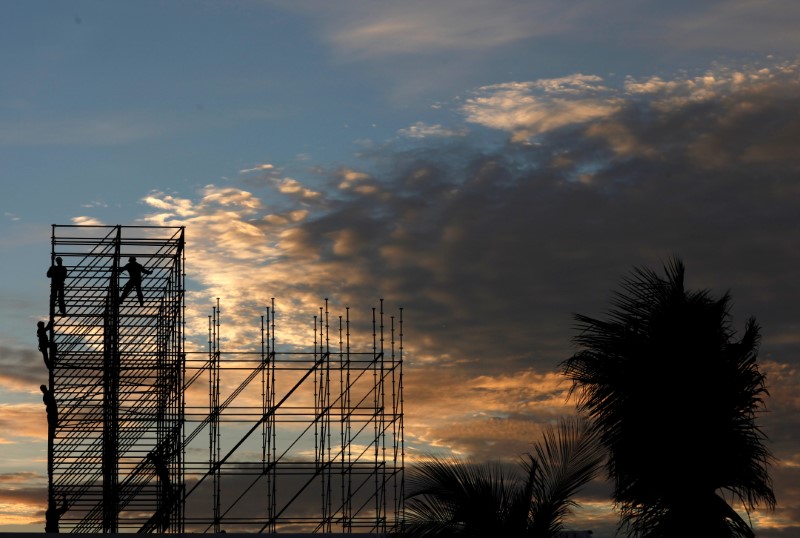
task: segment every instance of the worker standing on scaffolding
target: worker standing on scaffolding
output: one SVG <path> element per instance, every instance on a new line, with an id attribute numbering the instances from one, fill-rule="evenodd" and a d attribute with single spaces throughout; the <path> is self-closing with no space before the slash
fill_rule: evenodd
<path id="1" fill-rule="evenodd" d="M 152 272 L 144 268 L 141 264 L 137 263 L 135 257 L 129 257 L 128 263 L 119 270 L 120 272 L 127 271 L 129 276 L 128 281 L 124 287 L 119 303 L 123 302 L 132 289 L 136 289 L 140 306 L 144 306 L 143 295 L 141 288 L 142 273 L 150 275 Z"/>
<path id="2" fill-rule="evenodd" d="M 47 277 L 51 279 L 51 289 L 50 302 L 51 308 L 55 308 L 56 299 L 58 301 L 59 311 L 61 315 L 65 315 L 66 313 L 64 293 L 64 288 L 67 275 L 67 269 L 62 264 L 62 257 L 55 257 L 56 265 L 51 265 L 47 272 Z"/>

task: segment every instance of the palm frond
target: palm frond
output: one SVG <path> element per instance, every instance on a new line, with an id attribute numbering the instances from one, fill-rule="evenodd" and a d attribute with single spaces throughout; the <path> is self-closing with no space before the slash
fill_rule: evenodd
<path id="1" fill-rule="evenodd" d="M 526 467 L 529 471 L 538 470 L 532 489 L 532 526 L 534 536 L 549 536 L 561 530 L 565 519 L 576 504 L 573 498 L 582 487 L 598 475 L 604 456 L 604 451 L 599 441 L 598 432 L 583 418 L 577 417 L 569 419 L 562 419 L 556 427 L 550 427 L 545 430 L 541 440 L 534 445 L 535 456 L 531 457 Z"/>

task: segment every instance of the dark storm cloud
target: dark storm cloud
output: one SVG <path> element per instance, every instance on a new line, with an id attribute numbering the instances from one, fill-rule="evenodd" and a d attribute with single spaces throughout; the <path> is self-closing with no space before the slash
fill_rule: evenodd
<path id="1" fill-rule="evenodd" d="M 557 366 L 574 352 L 572 312 L 601 316 L 617 283 L 634 266 L 658 267 L 673 253 L 686 261 L 688 287 L 732 292 L 734 324 L 740 329 L 751 314 L 763 325 L 762 362 L 771 394 L 763 421 L 782 477 L 797 467 L 798 366 L 797 307 L 800 303 L 798 227 L 800 155 L 791 149 L 800 132 L 800 96 L 796 65 L 784 64 L 769 68 L 725 69 L 673 79 L 627 80 L 624 89 L 606 88 L 599 77 L 580 75 L 549 81 L 502 84 L 479 89 L 462 110 L 470 122 L 508 132 L 508 141 L 489 149 L 476 135 L 399 141 L 362 153 L 362 169 L 336 168 L 327 175 L 328 187 L 291 180 L 274 185 L 284 202 L 262 201 L 244 191 L 207 186 L 199 203 L 154 195 L 147 202 L 162 211 L 151 222 L 189 225 L 197 238 L 186 265 L 198 267 L 200 282 L 212 293 L 224 292 L 231 316 L 239 316 L 240 304 L 268 304 L 269 297 L 287 298 L 295 311 L 329 296 L 335 305 L 373 305 L 376 295 L 404 308 L 407 368 L 406 430 L 410 453 L 435 447 L 469 454 L 482 459 L 514 459 L 533 442 L 542 423 L 572 411 Z M 776 481 L 781 517 L 795 512 L 799 497 L 782 479 Z M 202 265 L 225 253 L 226 265 Z M 781 526 L 763 519 L 762 527 Z"/>
<path id="2" fill-rule="evenodd" d="M 791 231 L 797 231 L 798 157 L 781 147 L 798 134 L 798 95 L 777 84 L 663 110 L 645 99 L 630 100 L 614 114 L 587 125 L 575 125 L 540 136 L 536 145 L 511 144 L 491 154 L 460 145 L 422 148 L 380 157 L 379 192 L 366 196 L 346 196 L 330 203 L 327 213 L 302 222 L 296 235 L 303 238 L 303 248 L 329 262 L 365 266 L 372 279 L 363 282 L 365 289 L 382 289 L 414 312 L 424 312 L 424 318 L 411 318 L 418 333 L 432 337 L 425 354 L 465 363 L 476 373 L 526 364 L 551 369 L 568 353 L 570 312 L 596 312 L 617 280 L 634 264 L 657 265 L 673 252 L 685 257 L 691 285 L 724 290 L 732 287 L 737 304 L 764 321 L 769 335 L 790 330 L 791 297 L 800 293 L 791 268 L 799 262 Z M 619 138 L 621 132 L 638 146 L 620 153 Z"/>
<path id="3" fill-rule="evenodd" d="M 797 278 L 800 193 L 800 154 L 793 150 L 793 141 L 800 139 L 800 99 L 794 74 L 757 84 L 711 89 L 699 96 L 694 90 L 661 90 L 629 98 L 608 115 L 539 134 L 532 144 L 511 143 L 491 153 L 457 143 L 380 155 L 378 176 L 382 195 L 347 197 L 332 204 L 327 214 L 301 224 L 308 247 L 334 263 L 338 258 L 329 238 L 344 234 L 355 247 L 340 257 L 343 264 L 354 262 L 372 276 L 355 295 L 377 288 L 406 307 L 415 355 L 421 378 L 446 366 L 451 388 L 478 376 L 526 370 L 549 372 L 571 353 L 571 312 L 600 315 L 617 281 L 635 265 L 658 267 L 671 253 L 681 255 L 688 266 L 688 286 L 734 293 L 734 321 L 740 329 L 748 315 L 755 315 L 764 327 L 762 353 L 771 388 L 770 412 L 762 421 L 781 468 L 792 474 L 797 464 L 798 376 L 782 372 L 785 364 L 798 364 L 797 311 L 800 289 Z M 433 427 L 420 440 L 465 449 L 483 458 L 522 448 L 508 430 L 521 431 L 509 417 L 463 417 L 463 427 L 438 438 Z M 789 515 L 795 515 L 796 494 L 781 477 L 775 481 Z M 458 402 L 448 403 L 444 399 L 425 412 L 447 415 Z M 481 395 L 449 389 L 481 405 Z M 444 385 L 422 381 L 416 389 L 423 392 Z M 534 423 L 543 410 L 531 410 L 527 415 Z"/>

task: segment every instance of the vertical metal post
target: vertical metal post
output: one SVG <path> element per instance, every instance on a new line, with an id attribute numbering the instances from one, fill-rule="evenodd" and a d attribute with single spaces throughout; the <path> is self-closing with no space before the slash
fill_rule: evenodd
<path id="1" fill-rule="evenodd" d="M 373 306 L 372 311 L 372 359 L 371 363 L 373 378 L 372 388 L 373 400 L 372 415 L 371 419 L 373 427 L 373 436 L 372 441 L 374 461 L 372 471 L 374 478 L 374 509 L 375 515 L 374 532 L 379 532 L 381 514 L 380 505 L 380 501 L 378 493 L 380 484 L 378 472 L 379 456 L 379 436 L 378 413 L 379 405 L 378 382 L 378 359 L 376 310 Z"/>
<path id="2" fill-rule="evenodd" d="M 399 369 L 397 390 L 398 394 L 398 404 L 399 440 L 395 438 L 395 444 L 399 443 L 400 449 L 400 491 L 397 497 L 398 507 L 396 511 L 396 529 L 401 533 L 405 531 L 405 458 L 404 431 L 404 406 L 403 383 L 403 308 L 399 308 L 399 346 L 398 369 Z"/>
<path id="3" fill-rule="evenodd" d="M 270 489 L 271 501 L 269 505 L 269 524 L 268 529 L 271 533 L 276 531 L 277 503 L 276 487 L 277 481 L 277 448 L 276 425 L 276 413 L 272 411 L 276 403 L 276 395 L 275 380 L 276 364 L 275 319 L 276 315 L 275 306 L 275 299 L 271 298 L 271 320 L 270 329 L 271 341 L 270 348 L 271 352 L 270 361 L 270 381 L 269 404 L 270 416 L 269 420 L 270 428 L 270 440 L 272 452 L 271 459 L 272 463 L 270 481 Z"/>
<path id="4" fill-rule="evenodd" d="M 177 500 L 178 505 L 175 509 L 176 521 L 174 525 L 174 531 L 178 533 L 185 533 L 185 460 L 183 452 L 183 448 L 185 421 L 184 413 L 185 407 L 185 393 L 184 388 L 186 357 L 184 353 L 185 345 L 185 298 L 184 294 L 185 286 L 185 228 L 181 226 L 177 252 L 175 259 L 175 278 L 179 285 L 176 312 L 179 317 L 176 328 L 173 351 L 179 363 L 175 368 L 178 375 L 174 385 L 175 394 L 175 405 L 172 410 L 173 414 L 173 420 L 177 422 L 179 431 L 174 440 L 173 453 L 176 460 L 174 466 L 178 473 L 174 482 L 176 490 L 174 494 Z"/>
<path id="5" fill-rule="evenodd" d="M 103 530 L 107 533 L 118 533 L 118 447 L 119 419 L 118 415 L 119 395 L 119 301 L 118 278 L 121 243 L 121 227 L 117 225 L 114 243 L 114 252 L 105 310 L 104 331 L 103 407 Z"/>
<path id="6" fill-rule="evenodd" d="M 313 391 L 314 403 L 312 420 L 314 427 L 315 472 L 319 474 L 320 468 L 320 453 L 319 430 L 319 423 L 316 418 L 319 414 L 319 394 L 320 372 L 318 368 L 314 373 Z M 318 355 L 321 345 L 318 341 L 318 318 L 315 314 L 313 318 L 314 348 L 313 360 L 315 364 L 318 362 Z M 322 504 L 324 507 L 324 500 Z"/>
<path id="7" fill-rule="evenodd" d="M 260 316 L 260 336 L 261 384 L 261 400 L 262 406 L 261 411 L 262 421 L 262 448 L 261 461 L 262 473 L 265 473 L 267 469 L 267 444 L 268 426 L 266 420 L 262 420 L 267 416 L 267 397 L 266 374 L 265 336 L 264 316 Z"/>
<path id="8" fill-rule="evenodd" d="M 391 475 L 392 481 L 392 498 L 394 519 L 392 523 L 392 530 L 397 532 L 398 488 L 398 462 L 397 427 L 398 429 L 397 415 L 396 366 L 395 341 L 395 315 L 390 316 L 390 352 L 391 382 L 391 405 L 390 418 L 392 426 L 392 431 L 391 435 L 392 443 Z"/>
<path id="9" fill-rule="evenodd" d="M 331 429 L 331 407 L 330 372 L 331 364 L 329 334 L 329 321 L 328 298 L 325 298 L 325 376 L 325 390 L 324 413 L 323 417 L 326 435 L 325 443 L 326 443 L 325 467 L 324 471 L 325 477 L 325 487 L 326 509 L 327 519 L 325 528 L 326 532 L 332 532 L 332 490 L 331 486 L 332 476 Z"/>
<path id="10" fill-rule="evenodd" d="M 220 320 L 221 316 L 220 309 L 220 301 L 218 297 L 216 305 L 213 309 L 213 325 L 212 329 L 213 339 L 213 353 L 211 358 L 212 362 L 210 371 L 211 383 L 211 403 L 210 407 L 212 419 L 210 425 L 210 461 L 212 476 L 213 527 L 216 534 L 221 532 L 221 522 L 220 518 L 221 510 L 221 470 L 220 459 L 221 455 L 220 438 L 220 409 L 219 405 L 220 391 Z"/>
<path id="11" fill-rule="evenodd" d="M 341 511 L 340 515 L 343 531 L 345 527 L 345 520 L 344 513 L 346 489 L 345 486 L 346 470 L 345 463 L 345 452 L 346 448 L 345 439 L 345 422 L 346 407 L 345 409 L 344 374 L 343 333 L 343 318 L 339 314 L 338 319 L 339 350 L 338 352 L 339 360 L 338 365 L 340 394 L 339 399 L 339 423 L 340 445 L 339 451 L 340 489 L 340 494 L 342 501 Z"/>
<path id="12" fill-rule="evenodd" d="M 381 297 L 380 302 L 380 358 L 378 387 L 375 388 L 378 390 L 378 425 L 380 448 L 381 452 L 379 466 L 375 474 L 380 476 L 380 485 L 376 492 L 379 499 L 378 505 L 381 512 L 379 515 L 380 526 L 378 531 L 382 533 L 386 533 L 386 470 L 386 418 L 385 395 L 385 373 L 384 322 L 384 301 Z"/>
<path id="13" fill-rule="evenodd" d="M 346 408 L 345 427 L 346 431 L 345 436 L 345 441 L 347 448 L 346 460 L 347 476 L 347 487 L 344 502 L 343 527 L 345 532 L 352 532 L 352 500 L 353 492 L 352 475 L 353 471 L 352 460 L 352 416 L 353 412 L 351 396 L 351 358 L 350 335 L 350 326 L 349 307 L 346 307 L 346 378 L 344 399 Z"/>
<path id="14" fill-rule="evenodd" d="M 54 441 L 51 429 L 48 423 L 47 458 L 48 496 L 48 508 L 56 503 L 55 497 L 53 476 L 54 468 Z M 53 283 L 51 278 L 51 286 L 48 312 L 50 321 L 54 320 L 55 314 L 55 300 Z M 56 225 L 54 223 L 51 227 L 51 268 L 55 263 L 55 229 Z M 55 367 L 49 369 L 48 378 L 48 389 L 51 394 L 55 394 L 55 382 L 54 375 Z M 49 337 L 50 342 L 54 342 L 54 332 L 51 325 Z M 55 363 L 56 357 L 54 356 L 49 359 Z"/>

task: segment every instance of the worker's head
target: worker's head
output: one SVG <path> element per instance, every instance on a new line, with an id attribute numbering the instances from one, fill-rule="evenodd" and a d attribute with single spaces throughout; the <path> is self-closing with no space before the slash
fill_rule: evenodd
<path id="1" fill-rule="evenodd" d="M 38 323 L 37 321 L 37 326 L 41 328 L 43 328 L 45 325 L 43 321 L 39 321 Z"/>
<path id="2" fill-rule="evenodd" d="M 48 390 L 46 386 L 44 385 L 40 385 L 40 390 L 45 393 L 49 391 Z"/>
<path id="3" fill-rule="evenodd" d="M 128 261 L 131 262 L 136 262 L 136 257 L 132 256 L 130 257 L 129 257 Z"/>
<path id="4" fill-rule="evenodd" d="M 62 263 L 62 259 L 59 255 L 59 257 L 56 257 L 56 261 L 60 266 Z"/>

